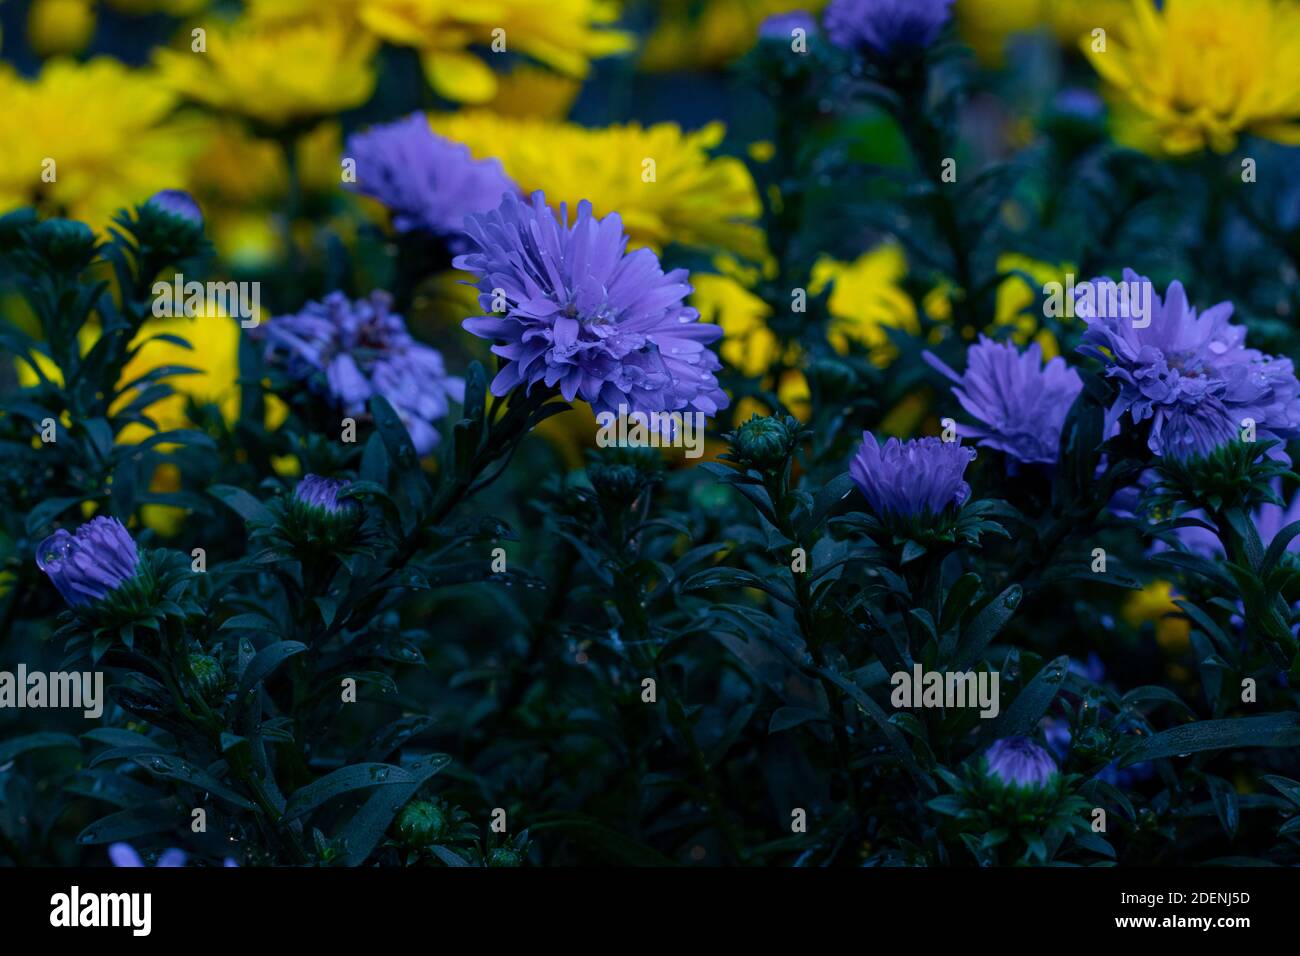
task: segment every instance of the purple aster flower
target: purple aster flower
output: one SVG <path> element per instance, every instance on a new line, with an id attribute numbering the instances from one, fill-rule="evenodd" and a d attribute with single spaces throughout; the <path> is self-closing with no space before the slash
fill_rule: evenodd
<path id="1" fill-rule="evenodd" d="M 850 465 L 850 475 L 877 516 L 906 519 L 937 516 L 960 508 L 970 496 L 970 485 L 962 479 L 965 469 L 975 455 L 974 450 L 933 436 L 901 442 L 896 438 L 889 438 L 882 447 L 871 433 L 864 432 L 862 445 Z"/>
<path id="2" fill-rule="evenodd" d="M 140 561 L 136 544 L 122 523 L 115 518 L 100 516 L 81 526 L 74 535 L 63 529 L 58 530 L 41 542 L 36 551 L 36 563 L 48 576 L 68 604 L 74 608 L 98 601 L 135 576 Z"/>
<path id="3" fill-rule="evenodd" d="M 576 220 L 570 225 L 567 206 L 562 204 L 558 220 L 539 190 L 528 204 L 508 194 L 495 212 L 470 218 L 466 227 L 475 250 L 455 259 L 455 267 L 478 275 L 479 304 L 487 314 L 466 319 L 463 325 L 470 333 L 497 342 L 491 350 L 506 361 L 490 386 L 493 395 L 504 396 L 518 385 L 556 387 L 567 401 L 580 398 L 600 412 L 693 412 L 712 416 L 729 401 L 713 374 L 721 365 L 708 345 L 723 334 L 719 326 L 699 322 L 699 313 L 682 302 L 691 289 L 685 269 L 663 272 L 656 255 L 648 248 L 626 253 L 627 240 L 617 213 L 596 220 L 589 201 L 579 203 Z"/>
<path id="4" fill-rule="evenodd" d="M 1259 439 L 1289 439 L 1300 435 L 1300 389 L 1291 360 L 1269 356 L 1245 346 L 1246 328 L 1229 323 L 1233 306 L 1225 301 L 1197 316 L 1178 281 L 1171 283 L 1163 300 L 1151 290 L 1149 280 L 1125 269 L 1125 295 L 1116 295 L 1117 283 L 1104 278 L 1082 283 L 1076 288 L 1075 312 L 1088 324 L 1079 352 L 1097 358 L 1106 366 L 1106 374 L 1120 384 L 1120 395 L 1107 413 L 1107 431 L 1128 412 L 1134 423 L 1152 421 L 1148 445 L 1156 455 L 1180 458 L 1198 457 L 1237 437 L 1245 419 L 1253 419 Z M 1147 307 L 1135 308 L 1135 299 L 1148 299 Z M 1137 289 L 1145 289 L 1149 295 L 1133 296 Z"/>
<path id="5" fill-rule="evenodd" d="M 170 189 L 157 192 L 147 201 L 148 205 L 199 227 L 203 227 L 204 219 L 198 204 L 188 192 L 181 190 Z"/>
<path id="6" fill-rule="evenodd" d="M 979 444 L 1001 451 L 1017 462 L 1053 464 L 1057 461 L 1061 431 L 1070 408 L 1082 388 L 1082 379 L 1060 356 L 1043 365 L 1041 347 L 1035 342 L 1022 354 L 1011 343 L 997 343 L 981 335 L 980 341 L 967 350 L 967 370 L 961 377 L 929 351 L 923 354 L 927 362 L 954 382 L 953 392 L 964 409 L 981 424 L 974 426 L 958 426 L 959 434 L 977 439 Z"/>
<path id="7" fill-rule="evenodd" d="M 267 359 L 283 366 L 292 377 L 305 382 L 345 414 L 354 415 L 364 412 L 370 396 L 379 394 L 389 401 L 406 427 L 418 454 L 425 455 L 438 445 L 440 437 L 433 423 L 447 414 L 450 401 L 463 402 L 464 382 L 460 378 L 447 375 L 440 352 L 413 339 L 401 317 L 390 312 L 391 296 L 378 290 L 367 297 L 352 302 L 341 292 L 330 293 L 322 302 L 310 302 L 297 314 L 276 317 L 253 332 L 265 340 Z"/>
<path id="8" fill-rule="evenodd" d="M 294 496 L 297 501 L 311 507 L 318 508 L 330 514 L 350 513 L 356 511 L 358 507 L 357 500 L 350 498 L 339 499 L 340 493 L 350 486 L 351 481 L 326 478 L 308 473 L 296 486 Z"/>
<path id="9" fill-rule="evenodd" d="M 112 866 L 120 868 L 140 868 L 145 866 L 143 859 L 139 853 L 129 844 L 122 842 L 110 844 L 108 851 Z M 177 868 L 185 866 L 187 857 L 183 850 L 175 848 L 164 850 L 159 856 L 155 865 L 159 868 Z"/>
<path id="10" fill-rule="evenodd" d="M 804 30 L 804 37 L 813 37 L 817 32 L 817 24 L 815 18 L 805 10 L 794 10 L 786 12 L 773 14 L 764 19 L 759 27 L 758 34 L 759 38 L 790 42 L 793 38 L 795 29 Z"/>
<path id="11" fill-rule="evenodd" d="M 935 41 L 949 18 L 952 0 L 832 0 L 824 16 L 823 23 L 832 42 L 847 50 L 870 53 L 882 58 L 897 59 L 923 51 Z"/>
<path id="12" fill-rule="evenodd" d="M 1081 120 L 1090 121 L 1099 119 L 1104 112 L 1105 107 L 1102 98 L 1093 90 L 1082 87 L 1069 87 L 1059 91 L 1053 102 L 1054 109 L 1061 115 Z"/>
<path id="13" fill-rule="evenodd" d="M 988 776 L 996 779 L 1006 786 L 1040 789 L 1051 781 L 1057 772 L 1057 766 L 1050 753 L 1030 738 L 1018 736 L 1000 739 L 990 746 L 985 756 Z"/>
<path id="14" fill-rule="evenodd" d="M 497 208 L 504 193 L 518 192 L 497 159 L 475 160 L 467 147 L 434 134 L 426 117 L 418 112 L 391 123 L 377 125 L 348 138 L 346 150 L 356 163 L 356 182 L 349 188 L 378 200 L 391 211 L 394 228 L 401 233 L 418 231 L 453 240 L 458 252 L 463 246 L 462 230 L 467 216 Z"/>

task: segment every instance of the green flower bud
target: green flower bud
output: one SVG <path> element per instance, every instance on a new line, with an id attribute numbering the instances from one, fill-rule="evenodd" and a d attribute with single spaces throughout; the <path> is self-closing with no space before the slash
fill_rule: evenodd
<path id="1" fill-rule="evenodd" d="M 517 850 L 507 847 L 500 847 L 490 850 L 487 855 L 486 864 L 490 867 L 518 867 L 522 865 L 522 857 Z"/>
<path id="2" fill-rule="evenodd" d="M 438 803 L 422 800 L 417 800 L 409 803 L 403 808 L 397 819 L 396 829 L 399 839 L 409 847 L 418 848 L 438 843 L 445 838 L 448 822 L 448 817 L 445 807 Z"/>
<path id="3" fill-rule="evenodd" d="M 201 693 L 206 700 L 211 701 L 217 698 L 222 694 L 225 684 L 225 674 L 220 662 L 216 658 L 206 654 L 196 653 L 191 653 L 188 657 L 189 666 Z"/>
<path id="4" fill-rule="evenodd" d="M 777 470 L 783 467 L 796 450 L 803 431 L 797 420 L 789 416 L 781 417 L 760 417 L 756 415 L 726 436 L 733 446 L 729 459 L 756 470 Z"/>

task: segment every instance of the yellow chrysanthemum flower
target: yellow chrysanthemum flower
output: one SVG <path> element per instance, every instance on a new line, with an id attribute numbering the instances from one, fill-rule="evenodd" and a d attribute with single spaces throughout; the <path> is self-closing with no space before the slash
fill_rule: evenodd
<path id="1" fill-rule="evenodd" d="M 182 126 L 168 118 L 176 101 L 149 70 L 133 70 L 112 59 L 98 58 L 82 65 L 64 60 L 49 61 L 36 79 L 26 79 L 0 66 L 0 212 L 31 204 L 48 212 L 80 219 L 95 226 L 106 226 L 115 210 L 143 201 L 159 189 L 183 186 L 185 166 L 196 145 L 180 132 Z"/>
<path id="2" fill-rule="evenodd" d="M 640 62 L 641 68 L 652 72 L 718 68 L 740 56 L 755 44 L 760 23 L 771 15 L 798 10 L 816 13 L 826 5 L 826 0 L 707 0 L 703 3 L 693 0 L 663 0 L 658 6 L 659 19 L 655 29 L 646 42 Z"/>
<path id="3" fill-rule="evenodd" d="M 1158 10 L 1150 0 L 1133 0 L 1131 12 L 1101 52 L 1085 40 L 1084 51 L 1105 82 L 1117 109 L 1115 136 L 1119 141 L 1152 152 L 1180 155 L 1208 149 L 1224 154 L 1235 148 L 1239 135 L 1246 132 L 1288 144 L 1300 144 L 1300 5 L 1292 0 L 1240 0 L 1228 5 L 1209 0 L 1166 0 Z"/>
<path id="4" fill-rule="evenodd" d="M 525 194 L 541 189 L 552 205 L 590 200 L 597 217 L 619 212 L 632 247 L 647 246 L 659 252 L 670 242 L 731 252 L 755 261 L 766 255 L 763 234 L 754 221 L 762 212 L 756 188 L 746 166 L 735 157 L 709 155 L 725 135 L 724 125 L 714 122 L 694 132 L 686 132 L 670 122 L 646 127 L 631 123 L 592 130 L 575 124 L 502 117 L 480 110 L 432 116 L 434 131 L 468 146 L 477 158 L 496 156 Z"/>
<path id="5" fill-rule="evenodd" d="M 223 112 L 243 116 L 268 126 L 279 127 L 358 106 L 370 98 L 376 79 L 370 60 L 378 45 L 372 36 L 356 29 L 340 16 L 268 23 L 241 21 L 227 27 L 214 27 L 206 33 L 206 52 L 159 50 L 155 56 L 168 88 L 187 98 Z"/>
<path id="6" fill-rule="evenodd" d="M 852 263 L 844 263 L 828 258 L 821 259 L 814 266 L 809 288 L 810 295 L 819 295 L 830 283 L 834 284 L 827 304 L 833 318 L 828 333 L 829 342 L 840 352 L 846 352 L 850 340 L 867 347 L 874 363 L 884 366 L 892 361 L 898 351 L 889 338 L 887 329 L 899 329 L 916 336 L 920 329 L 915 303 L 900 285 L 908 270 L 905 254 L 899 244 L 890 242 L 880 245 L 865 253 Z"/>
<path id="7" fill-rule="evenodd" d="M 590 70 L 590 60 L 631 49 L 632 37 L 609 28 L 618 19 L 618 4 L 606 0 L 405 0 L 251 0 L 250 13 L 257 20 L 280 20 L 307 15 L 322 7 L 345 15 L 370 34 L 392 45 L 416 48 L 428 79 L 438 93 L 456 102 L 485 103 L 497 94 L 499 80 L 485 59 L 469 49 L 472 45 L 496 53 L 517 53 L 574 78 L 583 79 Z"/>

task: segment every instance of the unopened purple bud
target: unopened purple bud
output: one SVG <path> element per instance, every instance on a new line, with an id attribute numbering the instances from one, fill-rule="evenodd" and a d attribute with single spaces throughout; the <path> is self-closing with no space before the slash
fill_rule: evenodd
<path id="1" fill-rule="evenodd" d="M 1045 749 L 1027 737 L 1016 736 L 997 740 L 986 752 L 987 774 L 1005 785 L 1039 789 L 1048 784 L 1057 772 L 1055 761 Z"/>
<path id="2" fill-rule="evenodd" d="M 68 604 L 73 607 L 84 606 L 100 600 L 136 575 L 140 559 L 136 544 L 123 524 L 114 518 L 100 516 L 80 527 L 74 535 L 61 528 L 41 542 L 36 551 L 36 563 L 48 576 Z"/>

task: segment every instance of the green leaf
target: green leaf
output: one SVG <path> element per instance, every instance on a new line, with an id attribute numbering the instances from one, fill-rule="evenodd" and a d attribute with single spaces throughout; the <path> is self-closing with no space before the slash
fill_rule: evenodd
<path id="1" fill-rule="evenodd" d="M 1139 762 L 1189 754 L 1209 750 L 1249 747 L 1300 747 L 1300 713 L 1290 712 L 1195 722 L 1160 732 L 1141 742 L 1121 759 L 1121 767 Z"/>
<path id="2" fill-rule="evenodd" d="M 977 661 L 994 638 L 1010 619 L 1018 608 L 1023 596 L 1023 589 L 1014 583 L 986 604 L 974 618 L 965 630 L 957 655 L 951 666 L 953 670 L 967 670 Z"/>
<path id="3" fill-rule="evenodd" d="M 293 819 L 311 812 L 332 798 L 351 792 L 372 787 L 411 783 L 414 779 L 411 773 L 398 766 L 380 763 L 363 763 L 340 768 L 305 786 L 295 792 L 289 797 L 284 814 L 286 819 Z"/>
<path id="4" fill-rule="evenodd" d="M 247 491 L 233 486 L 217 484 L 209 487 L 207 492 L 237 513 L 250 524 L 269 525 L 274 522 L 274 517 L 268 508 L 259 500 Z"/>
<path id="5" fill-rule="evenodd" d="M 986 739 L 1031 735 L 1069 674 L 1069 655 L 1062 655 L 1045 665 L 1020 692 L 1008 708 L 989 726 L 984 735 Z"/>
<path id="6" fill-rule="evenodd" d="M 452 758 L 445 754 L 432 754 L 408 764 L 404 768 L 411 777 L 410 781 L 377 789 L 335 836 L 345 847 L 343 863 L 349 866 L 360 866 L 378 846 L 394 817 L 407 802 L 412 799 L 427 780 L 450 763 Z"/>
<path id="7" fill-rule="evenodd" d="M 43 749 L 61 748 L 80 749 L 80 744 L 77 738 L 69 734 L 57 732 L 38 732 L 0 742 L 0 765 L 7 764 L 21 754 Z"/>
<path id="8" fill-rule="evenodd" d="M 131 759 L 156 777 L 174 781 L 203 790 L 209 791 L 214 795 L 244 809 L 251 810 L 255 809 L 254 804 L 208 772 L 179 757 L 170 754 L 156 753 L 154 754 L 132 754 Z"/>

